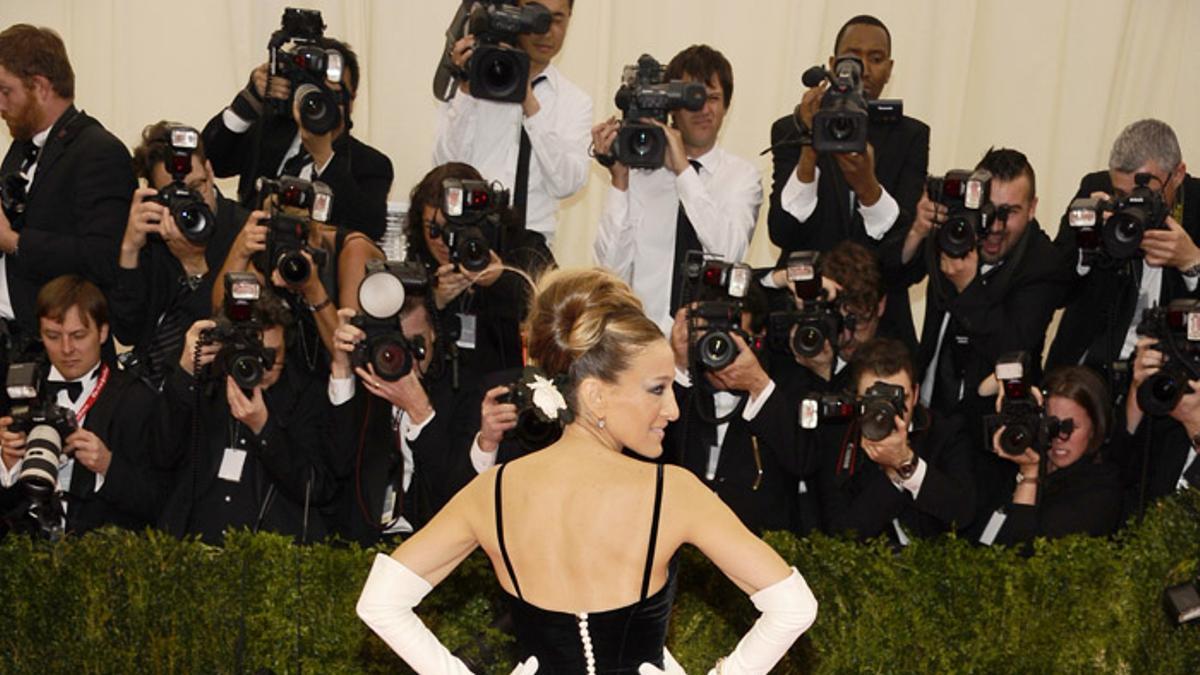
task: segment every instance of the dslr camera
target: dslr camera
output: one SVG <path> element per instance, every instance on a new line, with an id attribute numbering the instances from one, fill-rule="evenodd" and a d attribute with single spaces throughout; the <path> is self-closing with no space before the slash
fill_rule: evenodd
<path id="1" fill-rule="evenodd" d="M 466 75 L 472 96 L 481 99 L 515 103 L 524 102 L 531 63 L 528 54 L 516 46 L 519 34 L 545 34 L 550 28 L 553 19 L 550 11 L 541 4 L 518 6 L 514 0 L 487 0 L 477 4 L 470 14 L 467 23 L 469 33 L 476 37 L 476 46 L 466 66 Z"/>
<path id="2" fill-rule="evenodd" d="M 10 431 L 27 434 L 26 451 L 16 482 L 22 486 L 35 504 L 46 503 L 57 489 L 58 470 L 63 452 L 64 439 L 79 427 L 73 411 L 56 404 L 44 387 L 48 373 L 48 364 L 44 361 L 28 361 L 10 364 L 5 385 L 12 404 Z"/>
<path id="3" fill-rule="evenodd" d="M 231 376 L 236 384 L 245 391 L 249 391 L 260 384 L 266 371 L 273 367 L 277 350 L 263 346 L 261 325 L 252 315 L 254 305 L 258 302 L 262 289 L 257 277 L 251 272 L 230 272 L 225 275 L 225 317 L 217 319 L 216 326 L 201 332 L 199 345 L 219 343 L 221 347 L 209 370 L 212 379 L 221 379 L 226 375 Z"/>
<path id="4" fill-rule="evenodd" d="M 947 255 L 954 258 L 962 258 L 978 247 L 981 241 L 987 237 L 993 221 L 998 215 L 990 199 L 990 185 L 992 176 L 989 171 L 980 169 L 975 171 L 953 170 L 940 177 L 927 177 L 926 190 L 929 199 L 948 208 L 945 222 L 939 226 L 936 238 L 938 248 Z"/>
<path id="5" fill-rule="evenodd" d="M 732 336 L 736 332 L 754 349 L 758 343 L 741 329 L 741 322 L 744 299 L 751 281 L 751 270 L 748 265 L 727 263 L 715 258 L 707 257 L 701 251 L 688 251 L 684 263 L 684 286 L 682 294 L 687 311 L 687 321 L 690 362 L 705 370 L 719 370 L 729 365 L 740 353 Z"/>
<path id="6" fill-rule="evenodd" d="M 414 364 L 425 357 L 427 347 L 423 336 L 407 338 L 400 327 L 400 315 L 407 298 L 426 294 L 429 284 L 428 274 L 420 262 L 371 260 L 366 263 L 366 273 L 359 287 L 358 296 L 362 313 L 350 319 L 350 323 L 364 331 L 366 337 L 357 343 L 351 355 L 352 366 L 366 368 L 369 364 L 382 380 L 397 381 L 412 371 Z"/>
<path id="7" fill-rule="evenodd" d="M 525 450 L 532 451 L 542 449 L 555 442 L 561 437 L 563 427 L 572 420 L 573 416 L 570 410 L 564 407 L 554 410 L 553 416 L 546 411 L 555 406 L 545 401 L 538 395 L 540 390 L 550 386 L 557 393 L 562 387 L 548 378 L 537 367 L 526 367 L 519 378 L 508 385 L 508 391 L 495 399 L 499 403 L 507 403 L 515 405 L 517 409 L 517 425 L 505 433 L 505 440 L 512 440 Z"/>
<path id="8" fill-rule="evenodd" d="M 491 262 L 491 253 L 494 239 L 499 250 L 500 217 L 509 204 L 509 192 L 498 183 L 488 183 L 482 180 L 456 179 L 443 180 L 443 199 L 442 212 L 448 224 L 439 233 L 449 250 L 450 261 L 471 272 L 482 272 Z"/>
<path id="9" fill-rule="evenodd" d="M 816 86 L 823 80 L 829 80 L 830 86 L 823 96 L 820 108 L 814 116 L 811 142 L 814 149 L 820 153 L 866 152 L 869 115 L 869 107 L 864 94 L 862 85 L 863 61 L 855 56 L 841 56 L 836 59 L 832 72 L 821 66 L 813 66 L 802 75 L 802 83 L 809 88 Z M 887 106 L 886 111 L 894 110 L 894 106 Z"/>
<path id="10" fill-rule="evenodd" d="M 326 134 L 342 124 L 342 112 L 339 106 L 348 102 L 349 93 L 344 84 L 340 91 L 334 92 L 326 82 L 343 83 L 343 55 L 336 50 L 322 47 L 325 25 L 319 10 L 286 8 L 281 20 L 281 28 L 273 33 L 268 44 L 269 60 L 269 75 L 287 78 L 290 83 L 291 96 L 287 99 L 267 99 L 276 114 L 290 117 L 294 102 L 298 101 L 301 127 L 314 134 Z"/>
<path id="11" fill-rule="evenodd" d="M 768 319 L 768 338 L 775 351 L 809 357 L 817 356 L 828 341 L 836 352 L 839 337 L 844 329 L 854 327 L 845 320 L 835 301 L 830 301 L 822 285 L 822 277 L 816 269 L 817 252 L 798 251 L 790 254 L 787 264 L 788 279 L 794 284 L 796 298 L 801 301 L 800 309 L 772 312 Z"/>
<path id="12" fill-rule="evenodd" d="M 1043 407 L 1032 395 L 1024 375 L 1028 358 L 1025 352 L 1014 352 L 1000 357 L 995 366 L 995 375 L 1004 392 L 1004 398 L 999 415 L 990 416 L 991 422 L 984 427 L 993 430 L 1002 425 L 1004 429 L 998 441 L 1001 451 L 1012 456 L 1022 455 L 1028 447 L 1039 453 L 1045 452 L 1054 438 L 1058 436 L 1069 436 L 1074 430 L 1074 420 L 1060 420 L 1053 416 L 1046 415 Z"/>
<path id="13" fill-rule="evenodd" d="M 669 111 L 681 108 L 697 111 L 703 108 L 707 96 L 705 86 L 701 83 L 666 80 L 665 67 L 648 54 L 643 54 L 635 64 L 624 67 L 622 82 L 615 95 L 615 104 L 623 113 L 623 119 L 607 160 L 619 162 L 630 168 L 658 169 L 664 165 L 667 140 L 662 129 L 644 120 L 653 119 L 666 123 Z"/>
<path id="14" fill-rule="evenodd" d="M 27 181 L 19 171 L 15 170 L 7 174 L 0 176 L 0 208 L 11 223 L 16 224 L 25 211 L 27 202 Z"/>
<path id="15" fill-rule="evenodd" d="M 192 127 L 175 126 L 168 128 L 168 140 L 171 152 L 164 166 L 173 180 L 170 184 L 145 200 L 166 206 L 180 231 L 191 243 L 201 244 L 207 242 L 215 231 L 215 216 L 201 194 L 186 185 L 185 178 L 192 170 L 192 157 L 199 144 L 199 132 Z"/>
<path id="16" fill-rule="evenodd" d="M 895 417 L 905 415 L 906 404 L 904 387 L 876 380 L 860 398 L 849 393 L 835 394 L 823 394 L 803 399 L 800 405 L 800 427 L 806 429 L 816 429 L 823 423 L 844 423 L 857 420 L 863 437 L 873 441 L 880 441 L 888 437 L 895 429 Z"/>
<path id="17" fill-rule="evenodd" d="M 308 244 L 312 221 L 328 222 L 332 210 L 333 196 L 328 186 L 320 182 L 311 182 L 297 178 L 284 176 L 277 179 L 258 178 L 259 203 L 264 203 L 269 195 L 275 195 L 276 199 L 271 206 L 271 219 L 264 224 L 268 227 L 265 256 L 265 264 L 259 265 L 268 279 L 277 268 L 283 280 L 289 284 L 300 284 L 306 281 L 313 272 L 312 266 L 301 252 L 307 252 L 317 266 L 323 266 L 328 258 L 326 252 Z M 305 215 L 295 215 L 295 211 L 304 211 Z"/>
<path id="18" fill-rule="evenodd" d="M 1140 246 L 1146 231 L 1153 229 L 1166 229 L 1167 208 L 1162 195 L 1148 187 L 1153 177 L 1150 173 L 1137 173 L 1135 177 L 1135 187 L 1130 194 L 1110 201 L 1094 198 L 1080 198 L 1072 201 L 1068 213 L 1068 224 L 1076 229 L 1077 242 L 1084 256 L 1084 263 L 1127 260 L 1141 255 Z"/>
<path id="19" fill-rule="evenodd" d="M 1146 309 L 1137 328 L 1137 334 L 1157 339 L 1157 343 L 1153 348 L 1161 352 L 1164 358 L 1164 365 L 1140 385 L 1137 392 L 1137 404 L 1146 414 L 1158 416 L 1168 415 L 1177 405 L 1184 395 L 1193 391 L 1188 384 L 1189 380 L 1200 379 L 1200 300 L 1187 298 L 1172 300 L 1166 307 L 1154 307 Z"/>

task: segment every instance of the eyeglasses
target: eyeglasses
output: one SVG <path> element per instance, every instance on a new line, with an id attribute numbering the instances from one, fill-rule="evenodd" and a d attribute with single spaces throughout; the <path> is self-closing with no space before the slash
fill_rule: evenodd
<path id="1" fill-rule="evenodd" d="M 443 226 L 439 225 L 435 222 L 431 221 L 424 221 L 423 225 L 430 239 L 438 239 L 442 237 L 443 230 Z"/>

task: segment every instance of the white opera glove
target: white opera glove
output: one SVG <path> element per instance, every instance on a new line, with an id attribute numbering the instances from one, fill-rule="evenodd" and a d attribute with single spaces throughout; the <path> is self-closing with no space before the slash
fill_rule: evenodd
<path id="1" fill-rule="evenodd" d="M 651 663 L 643 663 L 638 670 L 639 675 L 686 675 L 686 671 L 682 667 L 674 658 L 665 645 L 663 650 L 664 662 L 664 668 L 660 669 Z"/>
<path id="2" fill-rule="evenodd" d="M 537 672 L 539 664 L 536 656 L 531 656 L 525 661 L 517 664 L 517 665 L 509 675 L 533 675 Z"/>
<path id="3" fill-rule="evenodd" d="M 709 671 L 709 675 L 766 675 L 784 655 L 795 641 L 816 619 L 818 603 L 802 576 L 792 567 L 792 574 L 784 579 L 758 591 L 749 598 L 761 613 L 760 617 L 745 635 L 731 654 L 720 661 L 716 667 Z"/>
<path id="4" fill-rule="evenodd" d="M 433 588 L 427 581 L 398 561 L 383 554 L 377 555 L 356 607 L 357 615 L 377 634 L 413 669 L 421 675 L 469 675 L 471 671 L 441 643 L 412 610 Z"/>

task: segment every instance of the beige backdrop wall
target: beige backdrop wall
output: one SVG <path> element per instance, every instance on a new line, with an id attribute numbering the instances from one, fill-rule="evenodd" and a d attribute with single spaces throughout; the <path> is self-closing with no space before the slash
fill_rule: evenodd
<path id="1" fill-rule="evenodd" d="M 991 144 L 1024 150 L 1038 173 L 1041 219 L 1051 231 L 1084 172 L 1104 167 L 1112 139 L 1127 122 L 1150 115 L 1164 119 L 1175 127 L 1186 156 L 1199 148 L 1200 0 L 929 0 L 836 2 L 817 0 L 578 0 L 558 68 L 593 96 L 598 121 L 613 113 L 612 97 L 622 66 L 646 51 L 663 61 L 689 44 L 705 42 L 723 51 L 734 65 L 736 90 L 721 140 L 727 149 L 758 161 L 769 191 L 770 157 L 757 155 L 767 145 L 770 124 L 799 100 L 801 72 L 828 57 L 837 28 L 853 14 L 871 13 L 885 21 L 893 35 L 895 70 L 884 96 L 904 98 L 907 112 L 932 126 L 930 168 L 934 172 L 973 164 Z M 448 0 L 191 0 L 0 0 L 0 26 L 22 21 L 54 28 L 64 37 L 77 75 L 77 103 L 132 146 L 145 124 L 165 117 L 199 126 L 228 103 L 255 65 L 265 60 L 265 44 L 284 7 L 293 4 L 321 9 L 331 34 L 352 43 L 364 64 L 364 83 L 355 108 L 355 134 L 390 155 L 397 172 L 391 198 L 400 200 L 429 167 L 436 113 L 430 80 L 455 3 Z M 597 165 L 586 188 L 563 206 L 556 252 L 562 265 L 590 265 L 590 243 L 608 180 Z M 749 258 L 755 265 L 773 262 L 775 254 L 767 238 L 764 207 Z M 0 128 L 0 150 L 9 140 Z"/>

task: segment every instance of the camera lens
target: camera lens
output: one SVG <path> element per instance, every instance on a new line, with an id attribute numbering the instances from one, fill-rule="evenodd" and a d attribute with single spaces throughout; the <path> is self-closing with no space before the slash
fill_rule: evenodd
<path id="1" fill-rule="evenodd" d="M 1140 209 L 1128 208 L 1110 216 L 1103 228 L 1103 237 L 1106 249 L 1110 256 L 1117 258 L 1127 258 L 1136 255 L 1140 247 L 1145 230 L 1145 224 L 1144 215 Z"/>
<path id="2" fill-rule="evenodd" d="M 965 257 L 976 245 L 976 229 L 974 225 L 969 219 L 962 215 L 951 214 L 949 218 L 938 230 L 938 240 L 939 248 L 949 256 L 958 258 Z"/>
<path id="3" fill-rule="evenodd" d="M 307 280 L 312 271 L 310 263 L 296 250 L 282 252 L 277 261 L 276 267 L 284 281 L 290 284 L 298 284 Z"/>
<path id="4" fill-rule="evenodd" d="M 207 205 L 200 203 L 188 203 L 182 205 L 173 213 L 173 217 L 182 234 L 190 241 L 194 243 L 201 243 L 207 241 L 213 233 L 213 219 Z"/>
<path id="5" fill-rule="evenodd" d="M 894 419 L 899 413 L 890 402 L 882 400 L 868 400 L 865 405 L 860 421 L 862 436 L 873 441 L 881 441 L 892 433 L 895 427 Z"/>
<path id="6" fill-rule="evenodd" d="M 826 128 L 830 137 L 837 141 L 844 141 L 852 137 L 855 133 L 857 128 L 856 121 L 852 118 L 839 116 L 828 120 Z"/>
<path id="7" fill-rule="evenodd" d="M 233 355 L 228 365 L 228 372 L 233 378 L 236 384 L 243 389 L 251 389 L 261 382 L 263 375 L 263 367 L 259 358 L 254 355 L 242 353 Z"/>
<path id="8" fill-rule="evenodd" d="M 377 375 L 381 378 L 388 381 L 396 381 L 408 374 L 412 367 L 412 361 L 408 350 L 405 345 L 392 338 L 383 338 L 372 349 L 370 360 Z"/>
<path id="9" fill-rule="evenodd" d="M 462 267 L 471 272 L 480 272 L 488 267 L 491 261 L 491 249 L 489 243 L 478 228 L 467 228 L 457 239 L 454 246 L 455 256 Z"/>
<path id="10" fill-rule="evenodd" d="M 1146 379 L 1140 386 L 1137 392 L 1137 401 L 1140 408 L 1147 414 L 1154 416 L 1161 416 L 1169 414 L 1178 404 L 1187 389 L 1186 376 L 1176 372 L 1174 368 L 1168 366 Z"/>
<path id="11" fill-rule="evenodd" d="M 649 130 L 643 129 L 638 129 L 630 136 L 629 143 L 629 148 L 632 154 L 639 157 L 643 157 L 651 155 L 657 146 L 655 137 Z"/>
<path id="12" fill-rule="evenodd" d="M 26 448 L 18 480 L 33 497 L 44 497 L 54 493 L 57 483 L 59 460 L 62 450 L 62 438 L 53 426 L 46 424 L 38 424 L 31 429 L 27 435 Z"/>
<path id="13" fill-rule="evenodd" d="M 814 356 L 820 353 L 826 340 L 826 336 L 819 326 L 810 323 L 798 325 L 792 339 L 792 348 L 795 353 L 802 356 Z"/>
<path id="14" fill-rule="evenodd" d="M 485 61 L 481 64 L 479 72 L 481 80 L 478 84 L 483 86 L 486 98 L 501 100 L 508 99 L 515 95 L 518 85 L 522 84 L 521 77 L 523 70 L 513 54 L 508 50 L 488 50 L 484 57 Z"/>
<path id="15" fill-rule="evenodd" d="M 1012 422 L 1007 424 L 999 439 L 1000 449 L 1008 455 L 1020 455 L 1024 453 L 1025 449 L 1033 446 L 1035 435 L 1034 430 L 1023 422 Z"/>
<path id="16" fill-rule="evenodd" d="M 338 103 L 331 92 L 311 84 L 304 84 L 297 89 L 295 94 L 299 102 L 301 123 L 304 128 L 314 134 L 324 134 L 330 132 L 341 123 L 341 114 L 338 108 Z"/>
<path id="17" fill-rule="evenodd" d="M 700 360 L 703 366 L 712 370 L 718 370 L 726 366 L 733 361 L 737 354 L 736 346 L 729 334 L 724 331 L 712 331 L 705 334 L 699 341 L 697 346 Z"/>

